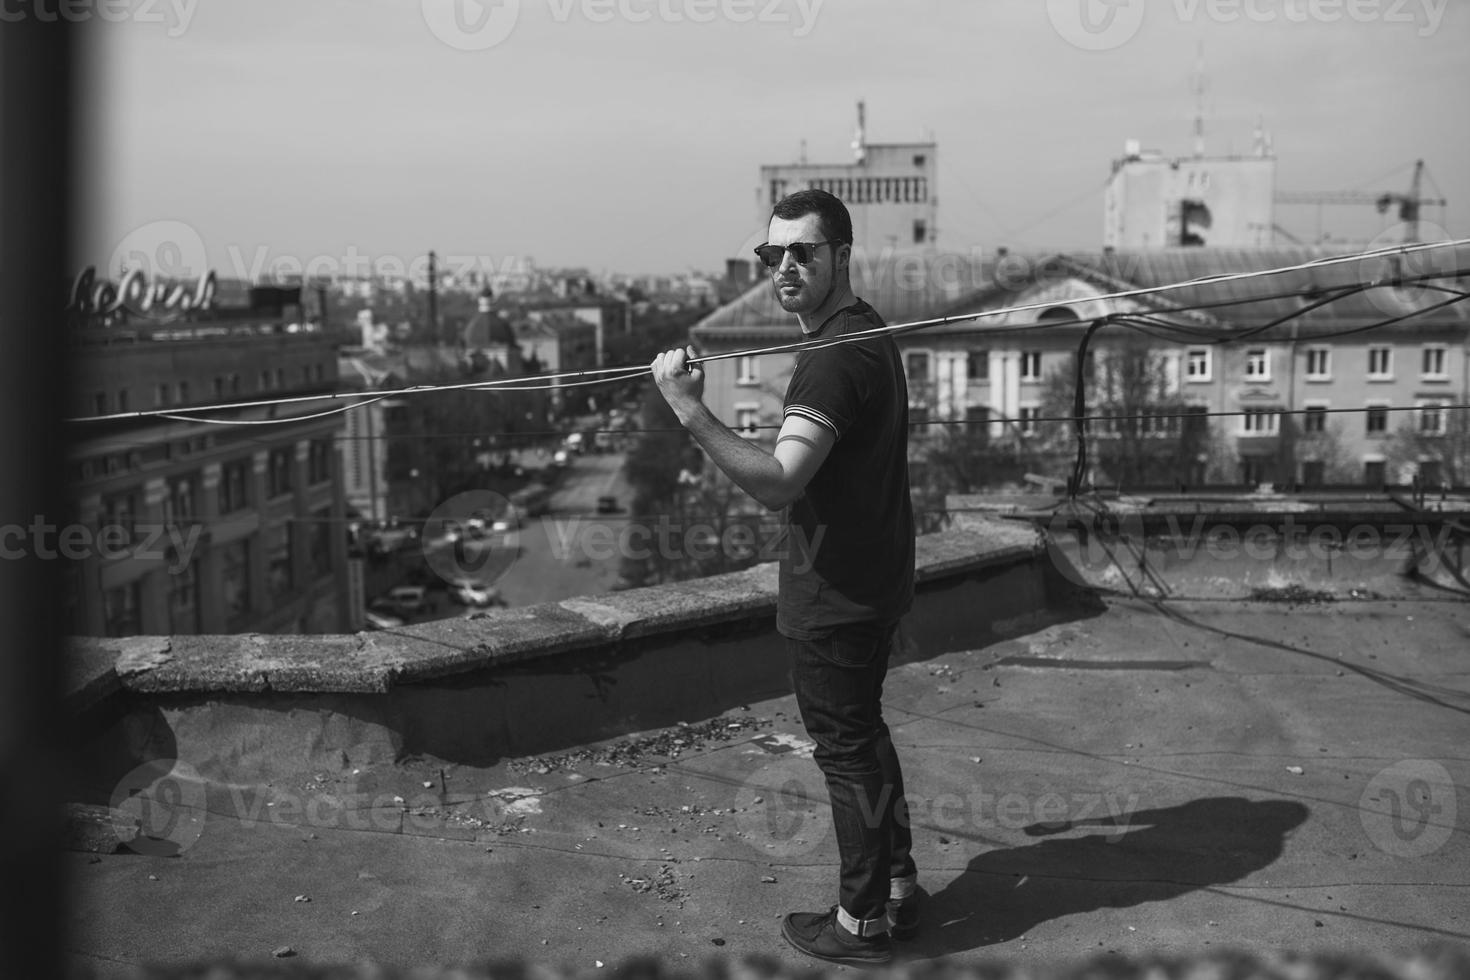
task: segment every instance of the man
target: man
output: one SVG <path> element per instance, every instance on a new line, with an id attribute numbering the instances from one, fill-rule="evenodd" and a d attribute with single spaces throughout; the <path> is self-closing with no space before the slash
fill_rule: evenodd
<path id="1" fill-rule="evenodd" d="M 840 856 L 840 902 L 827 913 L 792 913 L 783 922 L 783 936 L 809 955 L 840 963 L 882 963 L 892 959 L 892 937 L 907 938 L 917 931 L 919 896 L 900 766 L 881 713 L 881 693 L 897 622 L 913 603 L 914 531 L 907 473 L 907 390 L 898 349 L 888 334 L 882 335 L 800 351 L 786 395 L 783 422 L 772 453 L 749 442 L 713 416 L 702 400 L 704 375 L 683 349 L 662 353 L 653 361 L 653 377 L 675 414 L 716 465 L 756 500 L 772 510 L 786 508 L 787 544 L 780 568 L 777 626 L 792 656 L 792 678 L 798 705 L 828 789 Z M 807 190 L 783 198 L 772 211 L 767 243 L 756 249 L 783 309 L 796 315 L 806 341 L 825 341 L 884 326 L 877 312 L 853 295 L 849 274 L 852 245 L 851 218 L 842 202 L 827 192 Z"/>

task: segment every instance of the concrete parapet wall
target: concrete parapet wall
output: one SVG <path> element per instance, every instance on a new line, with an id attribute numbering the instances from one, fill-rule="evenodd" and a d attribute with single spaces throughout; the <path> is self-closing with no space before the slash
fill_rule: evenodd
<path id="1" fill-rule="evenodd" d="M 355 636 L 193 636 L 74 640 L 72 701 L 87 725 L 96 777 L 111 776 L 149 759 L 176 758 L 192 764 L 206 779 L 252 782 L 289 772 L 339 771 L 411 757 L 429 757 L 468 765 L 492 765 L 502 758 L 549 752 L 615 735 L 709 717 L 788 690 L 786 651 L 774 628 L 777 568 L 771 565 L 723 576 L 521 608 Z M 1029 528 L 994 523 L 919 539 L 916 605 L 901 627 L 897 662 L 922 659 L 1034 630 L 1052 616 L 1051 607 L 1069 601 L 1044 560 L 1044 542 Z"/>

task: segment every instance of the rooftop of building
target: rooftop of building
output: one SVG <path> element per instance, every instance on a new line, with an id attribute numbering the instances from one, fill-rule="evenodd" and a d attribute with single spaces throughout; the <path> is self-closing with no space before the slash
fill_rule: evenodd
<path id="1" fill-rule="evenodd" d="M 1275 246 L 1260 248 L 1169 248 L 985 253 L 916 249 L 883 252 L 872 258 L 857 252 L 852 263 L 854 292 L 893 324 L 923 319 L 956 316 L 1012 305 L 1021 293 L 1074 278 L 1105 293 L 1157 288 L 1204 278 L 1295 267 L 1355 253 L 1344 246 Z M 1189 286 L 1141 298 L 1143 303 L 1161 313 L 1179 315 L 1180 308 L 1208 306 L 1184 317 L 1204 325 L 1238 324 L 1252 327 L 1293 314 L 1301 336 L 1338 329 L 1344 323 L 1375 323 L 1453 299 L 1448 289 L 1470 292 L 1470 245 L 1392 256 L 1384 256 L 1267 276 Z M 695 330 L 711 337 L 787 335 L 795 328 L 790 315 L 782 311 L 765 277 L 697 323 Z M 1459 302 L 1405 321 L 1414 330 L 1434 323 L 1460 329 L 1470 325 L 1470 304 Z M 1383 286 L 1346 295 L 1318 309 L 1302 314 L 1303 306 L 1362 283 L 1389 282 L 1442 273 L 1444 278 Z M 926 329 L 926 333 L 976 330 L 974 320 Z"/>
<path id="2" fill-rule="evenodd" d="M 836 860 L 823 785 L 789 691 L 781 642 L 772 629 L 775 569 L 762 565 L 741 573 L 357 636 L 153 637 L 78 641 L 71 650 L 72 704 L 88 737 L 91 770 L 71 794 L 77 802 L 118 807 L 102 829 L 109 846 L 72 854 L 72 964 L 98 978 L 233 961 L 266 976 L 369 961 L 391 971 L 519 959 L 585 976 L 653 954 L 675 971 L 716 956 L 768 956 L 766 975 L 813 966 L 779 941 L 779 915 L 835 900 Z M 1464 660 L 1470 605 L 1434 576 L 1403 577 L 1403 557 L 1153 555 L 1153 570 L 1170 589 L 1131 588 L 1126 568 L 1024 526 L 964 515 L 952 529 L 919 539 L 920 588 L 885 689 L 886 713 L 905 766 L 927 909 L 924 932 L 901 952 L 906 959 L 1043 971 L 1111 952 L 1128 957 L 1272 956 L 1292 948 L 1350 966 L 1470 938 L 1464 897 L 1470 842 L 1460 810 L 1470 773 L 1463 749 L 1470 680 Z M 123 849 L 110 834 L 141 832 Z M 381 976 L 364 966 L 334 974 Z"/>

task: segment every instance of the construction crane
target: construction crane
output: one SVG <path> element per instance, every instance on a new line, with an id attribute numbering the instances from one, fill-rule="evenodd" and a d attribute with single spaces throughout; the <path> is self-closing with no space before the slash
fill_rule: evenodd
<path id="1" fill-rule="evenodd" d="M 1419 242 L 1420 208 L 1427 206 L 1445 207 L 1449 203 L 1444 198 L 1422 198 L 1422 188 L 1425 166 L 1423 159 L 1415 162 L 1411 185 L 1408 193 L 1352 191 L 1318 192 L 1302 192 L 1278 191 L 1273 200 L 1278 204 L 1314 204 L 1318 206 L 1318 240 L 1322 238 L 1321 208 L 1326 205 L 1351 205 L 1374 204 L 1381 215 L 1397 204 L 1399 220 L 1405 225 L 1405 242 Z"/>

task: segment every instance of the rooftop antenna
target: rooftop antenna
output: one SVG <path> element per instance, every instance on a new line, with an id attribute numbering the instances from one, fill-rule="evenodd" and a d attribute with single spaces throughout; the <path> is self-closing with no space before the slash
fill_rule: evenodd
<path id="1" fill-rule="evenodd" d="M 1269 158 L 1273 155 L 1270 133 L 1264 128 L 1264 119 L 1259 115 L 1253 135 L 1254 155 L 1259 158 Z"/>
<path id="2" fill-rule="evenodd" d="M 854 151 L 855 161 L 860 164 L 865 163 L 866 147 L 865 120 L 865 103 L 860 99 L 857 104 L 857 128 L 852 147 Z"/>
<path id="3" fill-rule="evenodd" d="M 1200 41 L 1197 47 L 1197 60 L 1193 83 L 1195 99 L 1194 132 L 1194 154 L 1196 159 L 1202 159 L 1205 154 L 1204 131 L 1205 99 L 1207 84 L 1205 69 L 1204 42 Z"/>

